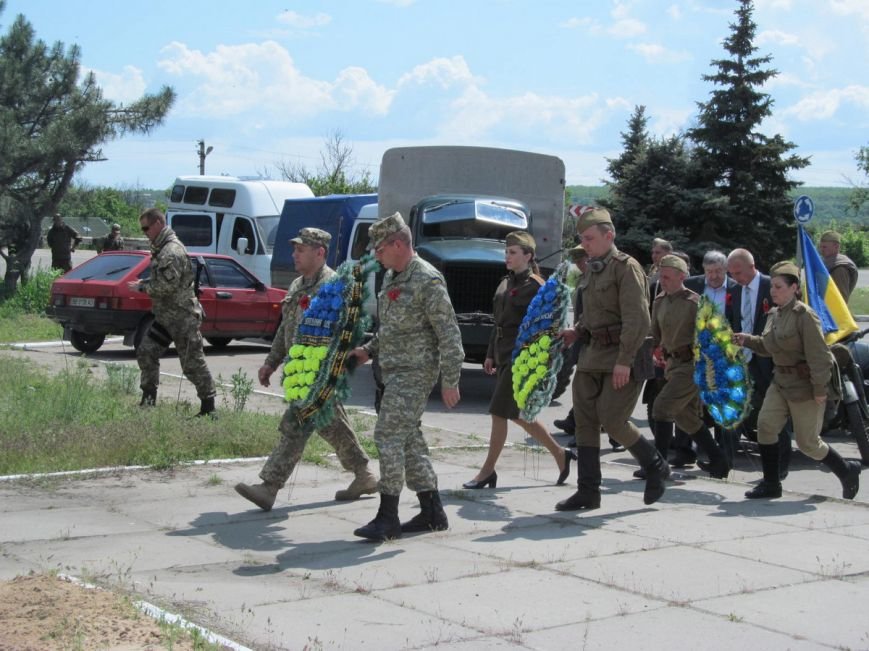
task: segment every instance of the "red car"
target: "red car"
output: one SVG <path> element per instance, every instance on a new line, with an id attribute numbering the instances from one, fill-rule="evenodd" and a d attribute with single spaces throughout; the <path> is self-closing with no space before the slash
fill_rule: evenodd
<path id="1" fill-rule="evenodd" d="M 151 256 L 148 251 L 120 251 L 103 253 L 85 262 L 53 282 L 48 315 L 64 327 L 64 338 L 68 338 L 75 349 L 85 353 L 92 353 L 99 349 L 108 334 L 124 335 L 124 344 L 137 347 L 153 319 L 150 296 L 129 289 L 128 282 L 149 277 Z M 281 319 L 280 304 L 285 295 L 285 290 L 268 287 L 234 259 L 227 256 L 201 253 L 189 255 L 197 277 L 199 300 L 205 313 L 201 328 L 202 336 L 214 347 L 222 348 L 235 338 L 272 338 Z"/>

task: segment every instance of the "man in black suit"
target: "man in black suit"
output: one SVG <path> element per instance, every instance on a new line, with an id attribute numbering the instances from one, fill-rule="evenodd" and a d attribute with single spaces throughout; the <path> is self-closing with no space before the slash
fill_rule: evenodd
<path id="1" fill-rule="evenodd" d="M 773 305 L 770 293 L 770 277 L 757 271 L 752 254 L 748 250 L 739 248 L 732 251 L 727 258 L 727 270 L 736 285 L 729 290 L 731 310 L 729 318 L 733 331 L 761 335 L 765 326 L 767 314 Z M 772 381 L 773 373 L 772 359 L 754 354 L 746 350 L 749 357 L 748 370 L 753 382 L 752 412 L 743 424 L 744 432 L 756 432 L 757 416 L 768 388 Z M 791 451 L 791 439 L 786 427 L 779 436 L 780 460 L 780 472 L 783 477 L 787 475 Z"/>

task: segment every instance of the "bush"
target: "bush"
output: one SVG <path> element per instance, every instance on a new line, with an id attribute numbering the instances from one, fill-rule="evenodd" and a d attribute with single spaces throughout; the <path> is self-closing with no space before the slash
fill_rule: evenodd
<path id="1" fill-rule="evenodd" d="M 63 273 L 59 270 L 46 270 L 40 269 L 32 276 L 28 282 L 20 285 L 16 294 L 0 303 L 0 317 L 9 317 L 24 314 L 44 315 L 50 302 L 50 292 L 53 281 Z"/>

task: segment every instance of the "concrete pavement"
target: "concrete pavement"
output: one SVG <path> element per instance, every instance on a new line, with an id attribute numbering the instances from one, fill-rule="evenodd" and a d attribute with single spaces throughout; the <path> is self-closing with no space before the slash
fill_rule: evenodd
<path id="1" fill-rule="evenodd" d="M 583 514 L 554 512 L 554 503 L 572 493 L 575 467 L 566 487 L 554 487 L 555 469 L 550 458 L 520 446 L 504 450 L 497 488 L 472 492 L 459 488 L 475 472 L 484 452 L 462 447 L 463 433 L 431 433 L 448 444 L 433 453 L 451 529 L 377 545 L 354 538 L 352 530 L 375 516 L 377 498 L 337 504 L 331 496 L 350 479 L 336 467 L 300 466 L 270 513 L 261 512 L 235 494 L 236 481 L 255 481 L 261 461 L 186 467 L 171 472 L 133 471 L 87 479 L 61 479 L 0 483 L 0 578 L 55 568 L 77 576 L 130 588 L 146 599 L 254 649 L 573 649 L 577 648 L 730 649 L 746 646 L 769 649 L 869 648 L 869 622 L 862 611 L 869 598 L 869 504 L 795 493 L 773 501 L 743 501 L 746 483 L 713 481 L 690 473 L 669 486 L 663 500 L 649 508 L 642 503 L 642 482 L 630 478 L 634 468 L 622 455 L 605 452 L 603 508 Z M 405 491 L 399 508 L 403 520 L 416 514 L 416 497 Z M 816 473 L 834 495 L 833 477 L 811 465 L 796 472 Z"/>

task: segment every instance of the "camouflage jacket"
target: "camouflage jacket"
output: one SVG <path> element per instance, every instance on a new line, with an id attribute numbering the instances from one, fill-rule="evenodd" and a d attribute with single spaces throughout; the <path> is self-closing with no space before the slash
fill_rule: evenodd
<path id="1" fill-rule="evenodd" d="M 400 273 L 390 270 L 386 273 L 378 299 L 379 328 L 377 334 L 365 347 L 369 354 L 377 357 L 384 374 L 399 372 L 441 372 L 443 388 L 454 388 L 458 386 L 464 354 L 460 331 L 443 276 L 431 265 L 414 254 L 406 269 Z"/>
<path id="2" fill-rule="evenodd" d="M 293 280 L 282 303 L 282 320 L 275 334 L 270 351 L 265 360 L 265 365 L 275 369 L 284 361 L 295 337 L 302 314 L 309 304 L 311 299 L 323 284 L 331 280 L 337 273 L 325 264 L 310 280 L 300 276 Z"/>
<path id="3" fill-rule="evenodd" d="M 78 232 L 67 224 L 64 223 L 59 225 L 53 225 L 48 231 L 46 235 L 46 241 L 52 252 L 53 258 L 63 260 L 71 258 L 71 250 L 81 242 L 82 238 Z"/>
<path id="4" fill-rule="evenodd" d="M 186 250 L 172 229 L 166 226 L 158 235 L 151 245 L 152 258 L 150 268 L 150 278 L 144 283 L 143 290 L 152 298 L 152 310 L 158 323 L 168 325 L 175 321 L 186 319 L 192 316 L 201 319 L 204 314 L 194 291 L 194 271 Z"/>

